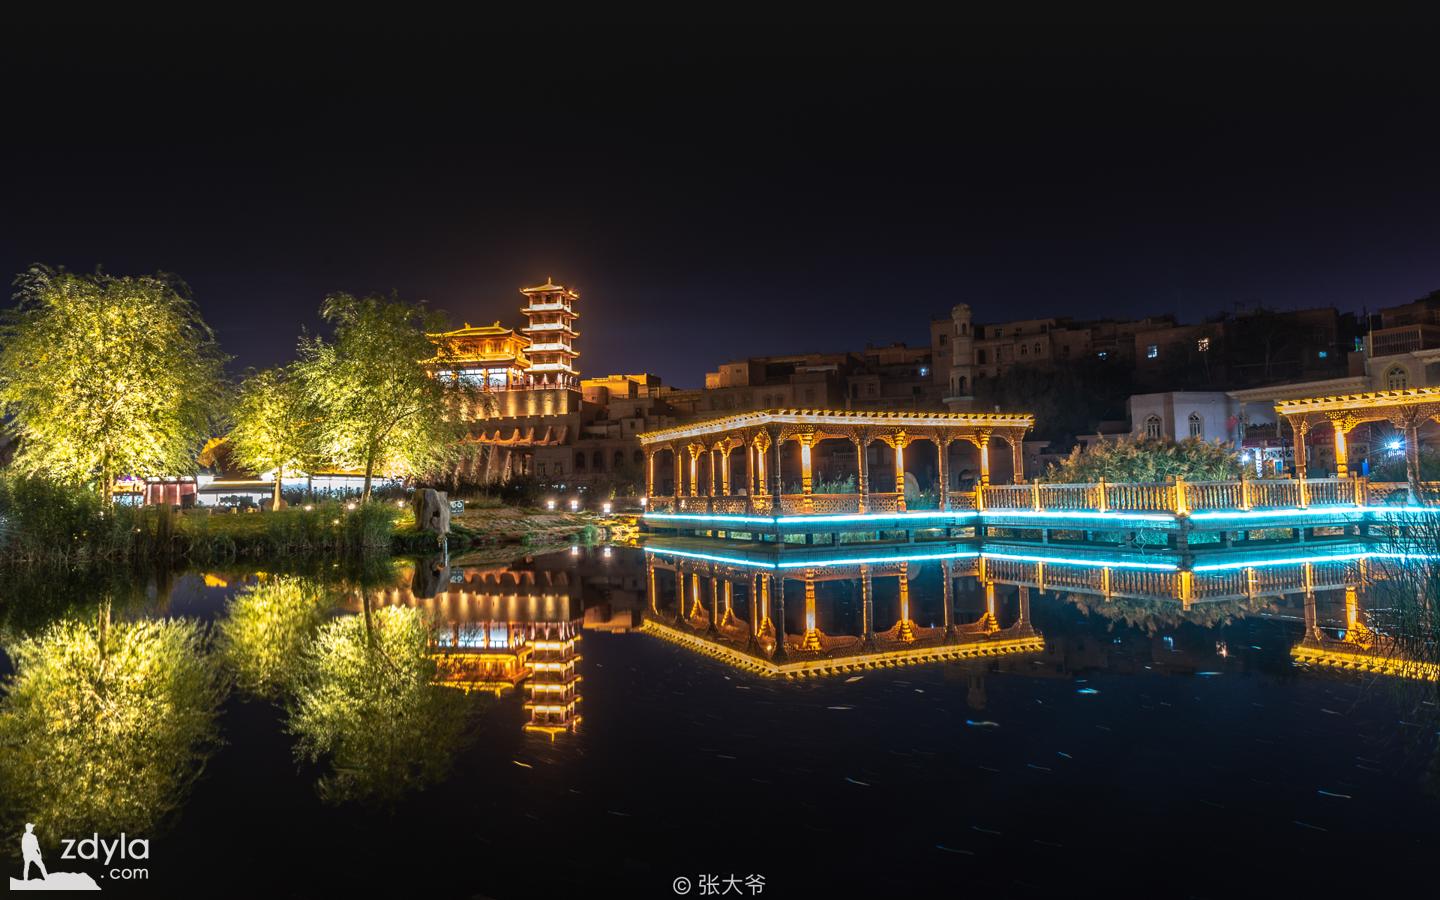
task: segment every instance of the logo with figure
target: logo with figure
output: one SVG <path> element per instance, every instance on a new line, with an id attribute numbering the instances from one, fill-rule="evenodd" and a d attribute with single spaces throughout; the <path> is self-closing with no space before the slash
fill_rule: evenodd
<path id="1" fill-rule="evenodd" d="M 48 872 L 44 863 L 38 837 L 34 833 L 34 823 L 27 823 L 20 842 L 23 861 L 22 879 L 10 878 L 10 890 L 86 890 L 99 891 L 99 886 L 90 875 L 82 872 Z M 38 871 L 39 878 L 32 878 L 32 867 Z"/>

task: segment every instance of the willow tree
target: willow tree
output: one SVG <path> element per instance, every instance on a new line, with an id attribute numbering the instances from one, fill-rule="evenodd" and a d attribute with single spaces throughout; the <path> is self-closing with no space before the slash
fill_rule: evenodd
<path id="1" fill-rule="evenodd" d="M 179 807 L 208 755 L 218 746 L 217 711 L 225 693 L 217 666 L 204 650 L 202 628 L 187 620 L 147 620 L 111 623 L 107 604 L 93 619 L 63 619 L 8 648 L 16 669 L 0 705 L 0 800 L 7 825 L 32 820 L 49 834 L 143 833 Z"/>
<path id="2" fill-rule="evenodd" d="M 292 685 L 298 674 L 303 652 L 324 623 L 332 603 L 331 595 L 317 579 L 294 576 L 277 576 L 243 589 L 227 604 L 226 615 L 218 624 L 217 648 L 220 657 L 234 674 L 237 686 L 248 693 L 261 697 L 278 698 Z"/>
<path id="3" fill-rule="evenodd" d="M 312 762 L 328 761 L 332 771 L 319 780 L 319 794 L 328 801 L 362 801 L 392 804 L 408 791 L 428 786 L 443 778 L 463 741 L 472 704 L 464 694 L 435 683 L 438 669 L 429 652 L 431 633 L 424 613 L 412 608 L 387 606 L 372 611 L 367 597 L 363 614 L 336 619 L 325 625 L 301 656 L 288 729 L 297 737 L 297 756 Z"/>
<path id="4" fill-rule="evenodd" d="M 418 305 L 373 296 L 360 298 L 341 293 L 326 298 L 321 314 L 334 330 L 333 340 L 315 338 L 302 341 L 299 368 L 307 396 L 321 412 L 320 448 L 327 459 L 340 466 L 364 470 L 363 500 L 368 500 L 376 471 L 415 475 L 438 468 L 453 450 L 460 433 L 459 405 L 461 388 L 456 381 L 433 378 L 425 363 L 435 361 L 442 351 L 427 335 L 444 329 L 444 319 Z"/>
<path id="5" fill-rule="evenodd" d="M 213 413 L 221 400 L 223 357 L 184 284 L 172 275 L 118 277 L 102 274 L 80 275 L 36 265 L 16 279 L 16 306 L 7 312 L 0 327 L 0 404 L 20 444 L 13 464 L 19 471 L 76 483 L 94 482 L 108 505 L 117 476 L 170 475 L 193 471 L 196 452 L 210 432 Z"/>
<path id="6" fill-rule="evenodd" d="M 297 374 L 290 369 L 278 368 L 251 373 L 242 381 L 232 414 L 234 426 L 230 434 L 231 452 L 236 462 L 259 473 L 273 471 L 273 510 L 280 507 L 283 479 L 286 471 L 311 466 L 315 455 L 320 414 Z"/>

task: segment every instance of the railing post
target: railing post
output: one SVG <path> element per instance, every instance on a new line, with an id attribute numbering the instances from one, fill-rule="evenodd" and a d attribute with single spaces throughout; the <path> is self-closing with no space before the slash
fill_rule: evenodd
<path id="1" fill-rule="evenodd" d="M 1248 476 L 1248 469 L 1242 469 L 1240 480 L 1240 509 L 1247 511 L 1252 509 L 1252 505 L 1250 483 Z"/>
<path id="2" fill-rule="evenodd" d="M 1037 480 L 1031 482 L 1031 488 L 1033 507 L 1034 511 L 1041 511 L 1041 501 L 1040 482 Z"/>
<path id="3" fill-rule="evenodd" d="M 1098 482 L 1097 489 L 1097 502 L 1095 505 L 1096 509 L 1102 512 L 1107 511 L 1108 507 L 1108 502 L 1106 486 L 1106 482 L 1103 478 Z"/>
<path id="4" fill-rule="evenodd" d="M 1178 516 L 1184 516 L 1189 514 L 1188 498 L 1186 494 L 1186 484 L 1184 478 L 1180 476 L 1176 476 L 1174 482 L 1174 496 L 1172 506 L 1172 511 Z"/>
<path id="5" fill-rule="evenodd" d="M 1354 501 L 1357 506 L 1364 506 L 1368 505 L 1368 476 L 1357 476 L 1354 480 Z"/>
<path id="6" fill-rule="evenodd" d="M 1308 508 L 1309 504 L 1309 494 L 1308 479 L 1301 477 L 1299 480 L 1299 499 L 1301 508 Z"/>

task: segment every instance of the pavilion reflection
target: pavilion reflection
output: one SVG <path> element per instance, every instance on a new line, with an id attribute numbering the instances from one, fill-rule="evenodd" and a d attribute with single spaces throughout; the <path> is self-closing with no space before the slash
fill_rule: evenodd
<path id="1" fill-rule="evenodd" d="M 1309 556 L 1213 553 L 1183 565 L 1148 559 L 1087 560 L 1076 555 L 1046 555 L 1044 548 L 1001 544 L 974 551 L 955 544 L 915 548 L 869 562 L 815 564 L 727 547 L 724 555 L 697 552 L 690 543 L 672 545 L 657 540 L 646 547 L 647 604 L 644 631 L 757 674 L 791 677 L 835 674 L 863 669 L 956 660 L 1034 655 L 1033 666 L 1056 662 L 1056 652 L 1030 621 L 1031 595 L 1060 597 L 1092 618 L 1129 626 L 1150 637 L 1188 625 L 1209 629 L 1249 616 L 1305 625 L 1289 655 L 1297 664 L 1432 681 L 1440 674 L 1433 663 L 1406 659 L 1397 641 L 1368 627 L 1363 606 L 1367 588 L 1385 577 L 1384 569 L 1370 564 L 1365 547 L 1329 548 Z M 1223 639 L 1210 636 L 1214 651 L 1200 667 L 1214 669 L 1234 665 Z M 885 593 L 884 612 L 877 617 L 876 591 Z M 1166 635 L 1162 646 L 1173 656 L 1174 636 Z M 1057 632 L 1049 640 L 1065 644 L 1069 636 Z"/>
<path id="2" fill-rule="evenodd" d="M 651 555 L 646 556 L 648 600 L 643 631 L 759 674 L 788 677 L 827 675 L 868 669 L 1039 652 L 1045 644 L 1029 620 L 1029 590 L 1021 590 L 1014 611 L 999 609 L 992 583 L 978 606 L 957 607 L 957 573 L 948 560 L 924 568 L 907 561 L 804 568 L 792 571 L 757 571 L 731 563 Z M 927 581 L 926 601 L 938 596 L 939 604 L 918 604 L 911 585 L 917 577 Z M 938 575 L 939 591 L 929 582 Z M 877 615 L 877 598 L 885 613 Z"/>

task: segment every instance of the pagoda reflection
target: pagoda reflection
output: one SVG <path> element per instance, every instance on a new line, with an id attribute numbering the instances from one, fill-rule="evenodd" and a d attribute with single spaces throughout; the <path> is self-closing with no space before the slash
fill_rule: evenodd
<path id="1" fill-rule="evenodd" d="M 421 563 L 397 586 L 379 594 L 377 602 L 423 609 L 432 624 L 432 657 L 436 664 L 436 683 L 461 691 L 487 691 L 498 696 L 523 688 L 526 692 L 524 730 L 552 736 L 578 730 L 581 722 L 578 642 L 585 620 L 584 577 L 565 568 L 536 568 L 523 565 L 453 566 L 438 558 Z"/>

